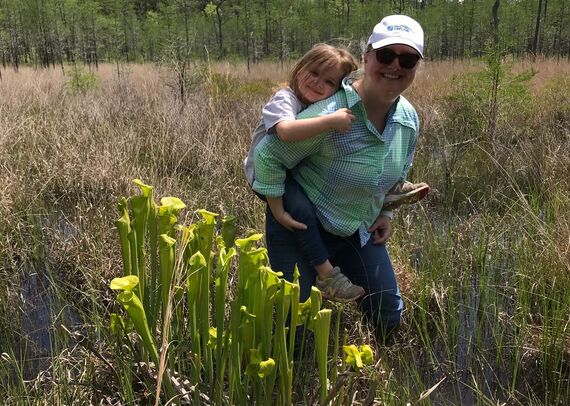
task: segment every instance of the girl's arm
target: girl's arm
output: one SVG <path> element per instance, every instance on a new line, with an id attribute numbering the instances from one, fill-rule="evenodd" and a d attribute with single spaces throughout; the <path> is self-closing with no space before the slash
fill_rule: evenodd
<path id="1" fill-rule="evenodd" d="M 333 129 L 343 133 L 349 130 L 355 117 L 349 109 L 342 108 L 332 113 L 312 118 L 293 120 L 285 120 L 281 121 L 275 125 L 275 132 L 280 139 L 285 142 L 295 142 L 304 140 Z"/>

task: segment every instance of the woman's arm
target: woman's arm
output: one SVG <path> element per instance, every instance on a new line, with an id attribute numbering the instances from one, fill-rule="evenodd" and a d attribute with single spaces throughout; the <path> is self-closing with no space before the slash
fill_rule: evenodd
<path id="1" fill-rule="evenodd" d="M 400 177 L 399 181 L 403 183 L 407 178 L 407 176 L 413 164 L 413 160 L 415 155 L 417 141 L 419 134 L 419 120 L 416 113 L 415 117 L 415 123 L 416 127 L 409 142 L 408 147 L 406 160 Z"/>
<path id="2" fill-rule="evenodd" d="M 295 142 L 304 140 L 317 135 L 323 132 L 331 130 L 337 130 L 343 134 L 350 129 L 352 123 L 356 118 L 348 108 L 341 108 L 333 113 L 311 118 L 295 120 L 284 120 L 276 124 L 275 130 L 279 138 L 285 142 Z"/>

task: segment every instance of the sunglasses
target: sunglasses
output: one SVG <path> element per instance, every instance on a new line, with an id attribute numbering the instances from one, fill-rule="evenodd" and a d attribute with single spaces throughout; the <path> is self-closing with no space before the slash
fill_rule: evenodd
<path id="1" fill-rule="evenodd" d="M 400 67 L 407 69 L 411 69 L 415 67 L 421 57 L 416 53 L 406 53 L 398 54 L 390 49 L 380 49 L 375 51 L 376 59 L 380 64 L 390 65 L 397 57 Z"/>

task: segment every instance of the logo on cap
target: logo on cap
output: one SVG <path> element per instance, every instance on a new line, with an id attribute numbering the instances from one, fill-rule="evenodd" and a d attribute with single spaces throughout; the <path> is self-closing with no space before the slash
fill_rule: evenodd
<path id="1" fill-rule="evenodd" d="M 387 27 L 387 31 L 399 31 L 412 32 L 412 29 L 406 25 L 391 25 Z"/>

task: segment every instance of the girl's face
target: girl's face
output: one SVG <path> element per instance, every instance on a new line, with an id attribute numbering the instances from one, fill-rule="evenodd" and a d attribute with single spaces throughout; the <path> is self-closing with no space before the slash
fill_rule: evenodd
<path id="1" fill-rule="evenodd" d="M 302 71 L 299 76 L 298 83 L 298 97 L 305 103 L 310 104 L 327 98 L 332 95 L 338 90 L 344 74 L 339 64 L 332 67 L 317 67 L 311 66 L 307 69 Z"/>

